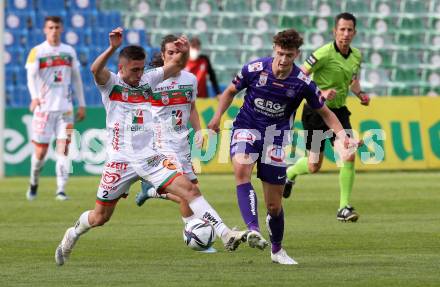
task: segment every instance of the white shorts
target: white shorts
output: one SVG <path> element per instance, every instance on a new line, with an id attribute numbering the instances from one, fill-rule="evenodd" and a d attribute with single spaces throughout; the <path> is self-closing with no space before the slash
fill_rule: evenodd
<path id="1" fill-rule="evenodd" d="M 194 171 L 191 159 L 191 154 L 189 153 L 177 153 L 167 152 L 161 151 L 169 160 L 177 166 L 178 170 L 182 172 L 190 181 L 194 181 L 198 179 Z"/>
<path id="2" fill-rule="evenodd" d="M 70 134 L 68 130 L 73 128 L 73 111 L 61 112 L 39 112 L 38 110 L 34 112 L 32 122 L 32 141 L 36 143 L 45 144 L 49 144 L 53 135 L 55 135 L 56 139 L 65 139 L 70 140 Z"/>
<path id="3" fill-rule="evenodd" d="M 114 205 L 122 197 L 126 197 L 128 194 L 130 186 L 142 178 L 152 183 L 153 185 L 159 192 L 164 189 L 177 177 L 181 175 L 181 174 L 175 165 L 165 156 L 161 154 L 158 154 L 139 161 L 130 162 L 107 161 L 104 167 L 99 187 L 98 189 L 96 202 L 103 205 Z"/>

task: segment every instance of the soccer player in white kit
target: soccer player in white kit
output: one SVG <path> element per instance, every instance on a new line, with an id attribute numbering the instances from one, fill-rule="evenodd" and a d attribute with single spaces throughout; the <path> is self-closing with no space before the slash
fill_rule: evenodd
<path id="1" fill-rule="evenodd" d="M 130 186 L 141 178 L 151 182 L 158 191 L 163 190 L 167 193 L 172 193 L 186 200 L 196 216 L 207 220 L 211 223 L 224 244 L 226 249 L 232 251 L 236 249 L 241 242 L 245 241 L 248 231 L 236 231 L 228 228 L 217 213 L 203 197 L 197 187 L 178 171 L 175 165 L 164 156 L 153 149 L 153 132 L 151 124 L 152 120 L 150 99 L 152 95 L 152 90 L 161 82 L 182 69 L 188 55 L 189 45 L 186 37 L 180 37 L 175 43 L 177 55 L 172 62 L 162 67 L 144 72 L 145 60 L 145 52 L 140 46 L 128 46 L 122 49 L 119 55 L 118 74 L 111 73 L 105 66 L 107 61 L 122 43 L 122 28 L 117 28 L 109 33 L 110 46 L 93 62 L 91 69 L 96 83 L 101 93 L 107 116 L 106 123 L 108 133 L 107 148 L 107 161 L 104 168 L 94 210 L 89 210 L 81 214 L 74 227 L 68 228 L 55 252 L 55 260 L 58 265 L 63 265 L 68 258 L 75 244 L 80 236 L 92 228 L 103 225 L 110 219 L 119 199 L 127 196 Z"/>
<path id="2" fill-rule="evenodd" d="M 72 89 L 77 99 L 79 106 L 76 116 L 77 122 L 85 118 L 85 104 L 82 83 L 79 68 L 79 64 L 76 53 L 72 46 L 60 42 L 63 25 L 61 18 L 57 16 L 47 16 L 45 19 L 44 30 L 46 41 L 34 47 L 29 53 L 26 64 L 27 74 L 27 83 L 31 98 L 30 109 L 33 113 L 32 126 L 32 141 L 34 145 L 34 152 L 31 158 L 30 185 L 26 194 L 28 201 L 36 198 L 40 172 L 43 167 L 52 135 L 56 136 L 56 175 L 57 181 L 56 200 L 67 200 L 68 198 L 65 192 L 65 187 L 68 177 L 70 166 L 68 159 L 68 146 L 70 142 L 70 134 L 74 124 L 72 98 Z"/>
<path id="3" fill-rule="evenodd" d="M 154 143 L 156 149 L 161 153 L 167 156 L 192 183 L 197 184 L 197 177 L 194 172 L 191 161 L 191 152 L 188 138 L 189 132 L 187 125 L 189 121 L 195 133 L 195 144 L 201 147 L 203 139 L 198 132 L 201 130 L 199 116 L 196 107 L 195 102 L 197 95 L 197 79 L 193 74 L 182 69 L 166 80 L 156 86 L 151 99 L 155 138 Z M 169 199 L 180 204 L 180 210 L 182 218 L 185 223 L 193 218 L 193 214 L 187 203 L 172 194 L 158 194 L 151 183 L 143 181 L 141 191 L 136 198 L 136 202 L 140 207 L 147 199 L 160 197 Z M 160 67 L 173 61 L 177 54 L 177 48 L 174 43 L 178 38 L 174 35 L 168 35 L 163 38 L 161 45 L 161 53 L 156 55 L 153 60 L 152 66 L 156 67 Z"/>

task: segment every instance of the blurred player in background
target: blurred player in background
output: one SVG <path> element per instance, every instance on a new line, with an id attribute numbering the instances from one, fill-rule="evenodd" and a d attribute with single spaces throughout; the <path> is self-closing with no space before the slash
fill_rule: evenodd
<path id="1" fill-rule="evenodd" d="M 154 126 L 154 148 L 163 154 L 174 163 L 193 184 L 197 184 L 198 181 L 193 169 L 191 159 L 191 151 L 188 137 L 189 133 L 188 126 L 188 121 L 195 132 L 194 142 L 198 147 L 202 147 L 203 139 L 198 132 L 201 130 L 199 116 L 196 107 L 195 102 L 197 95 L 197 79 L 193 74 L 185 70 L 181 70 L 174 74 L 169 78 L 156 86 L 153 91 L 153 96 L 151 101 Z M 193 212 L 186 201 L 171 193 L 159 194 L 150 182 L 142 181 L 141 190 L 136 197 L 136 202 L 140 207 L 148 198 L 166 198 L 179 203 L 181 216 L 185 224 L 194 218 Z M 174 43 L 179 38 L 173 35 L 166 35 L 161 42 L 161 53 L 155 56 L 151 64 L 154 67 L 160 67 L 170 64 L 178 53 L 176 45 Z"/>
<path id="2" fill-rule="evenodd" d="M 94 210 L 89 210 L 81 214 L 75 226 L 67 229 L 61 242 L 55 252 L 55 260 L 58 265 L 63 265 L 72 251 L 75 244 L 80 236 L 92 228 L 104 225 L 111 217 L 119 199 L 127 196 L 131 185 L 142 178 L 152 183 L 157 190 L 172 193 L 184 199 L 198 218 L 202 218 L 210 222 L 223 242 L 226 249 L 231 251 L 235 250 L 244 239 L 248 231 L 236 231 L 228 228 L 217 213 L 203 197 L 197 187 L 178 171 L 175 165 L 163 155 L 153 149 L 154 136 L 152 126 L 151 102 L 152 91 L 159 83 L 178 73 L 184 66 L 189 48 L 188 40 L 182 36 L 174 42 L 176 55 L 170 63 L 158 68 L 149 70 L 144 73 L 146 56 L 142 47 L 136 46 L 128 46 L 122 49 L 119 54 L 118 74 L 111 73 L 105 66 L 108 60 L 122 44 L 123 32 L 122 28 L 116 28 L 110 32 L 109 37 L 110 46 L 96 58 L 91 67 L 94 78 L 102 96 L 102 100 L 106 110 L 106 125 L 108 133 L 107 160 L 102 175 Z"/>
<path id="3" fill-rule="evenodd" d="M 217 80 L 215 72 L 207 55 L 201 54 L 201 49 L 202 45 L 200 39 L 196 37 L 192 37 L 190 41 L 190 56 L 185 69 L 195 75 L 197 79 L 198 85 L 198 93 L 197 97 L 202 98 L 208 98 L 207 80 L 207 76 L 208 76 L 217 97 L 221 92 Z"/>
<path id="4" fill-rule="evenodd" d="M 324 104 L 324 98 L 334 95 L 335 90 L 320 91 L 314 83 L 293 63 L 299 54 L 299 49 L 303 42 L 302 38 L 293 28 L 278 33 L 273 39 L 274 57 L 261 58 L 246 64 L 220 97 L 218 108 L 208 127 L 218 132 L 221 117 L 230 105 L 234 96 L 241 90 L 246 89 L 243 105 L 233 124 L 230 155 L 231 154 L 237 188 L 238 203 L 243 219 L 251 231 L 247 239 L 250 246 L 264 249 L 268 244 L 261 235 L 258 221 L 257 202 L 257 197 L 251 182 L 252 169 L 257 165 L 257 176 L 262 182 L 267 214 L 266 221 L 272 245 L 271 250 L 271 258 L 273 262 L 281 264 L 298 264 L 295 260 L 287 255 L 286 251 L 281 247 L 284 233 L 284 214 L 282 206 L 282 195 L 286 177 L 286 168 L 283 148 L 289 141 L 289 136 L 295 113 L 302 100 L 306 99 L 307 103 L 322 116 L 324 120 L 334 131 L 341 140 L 355 144 L 354 140 L 350 141 L 336 117 Z"/>
<path id="5" fill-rule="evenodd" d="M 361 88 L 359 80 L 361 61 L 361 52 L 350 45 L 356 33 L 356 19 L 351 13 L 341 13 L 335 17 L 335 26 L 333 31 L 335 40 L 321 47 L 312 53 L 300 69 L 307 75 L 311 74 L 317 85 L 322 89 L 336 89 L 336 95 L 334 99 L 326 101 L 326 105 L 333 111 L 345 129 L 351 133 L 350 112 L 346 106 L 346 99 L 350 89 L 360 100 L 361 105 L 369 105 L 370 98 Z M 318 172 L 322 166 L 325 143 L 325 139 L 316 145 L 312 143 L 313 131 L 324 132 L 328 130 L 328 126 L 317 112 L 312 109 L 309 105 L 305 104 L 302 116 L 303 127 L 306 132 L 306 147 L 308 156 L 300 159 L 292 166 L 287 169 L 287 180 L 283 195 L 286 199 L 290 196 L 295 180 L 298 175 Z M 356 222 L 359 216 L 353 207 L 349 205 L 355 176 L 354 162 L 356 154 L 352 153 L 342 158 L 343 164 L 340 168 L 339 176 L 340 194 L 340 203 L 337 215 L 337 219 L 344 222 Z M 332 137 L 331 142 L 333 146 L 335 138 Z"/>
<path id="6" fill-rule="evenodd" d="M 85 105 L 82 82 L 79 69 L 80 64 L 75 51 L 72 46 L 60 42 L 63 25 L 61 18 L 57 16 L 46 16 L 44 24 L 44 33 L 47 40 L 33 48 L 29 53 L 26 64 L 27 74 L 27 83 L 31 98 L 30 109 L 33 113 L 32 126 L 32 141 L 34 145 L 34 151 L 31 158 L 30 185 L 26 195 L 28 200 L 36 199 L 40 172 L 43 167 L 51 138 L 55 135 L 56 139 L 56 175 L 57 181 L 56 200 L 68 200 L 65 190 L 65 187 L 70 170 L 70 163 L 68 159 L 68 146 L 70 142 L 70 135 L 74 121 L 72 99 L 72 87 L 79 105 L 76 117 L 77 122 L 83 120 L 85 116 Z"/>

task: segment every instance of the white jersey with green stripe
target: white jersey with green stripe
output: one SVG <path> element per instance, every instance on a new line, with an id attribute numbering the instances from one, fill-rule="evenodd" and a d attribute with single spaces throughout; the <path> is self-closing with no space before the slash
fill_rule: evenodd
<path id="1" fill-rule="evenodd" d="M 182 70 L 176 77 L 172 77 L 157 85 L 153 92 L 153 96 L 151 100 L 154 126 L 154 131 L 155 141 L 154 139 L 155 148 L 164 153 L 174 152 L 172 153 L 189 152 L 188 131 L 188 125 L 191 109 L 191 105 L 195 100 L 197 96 L 197 79 L 192 73 Z"/>
<path id="2" fill-rule="evenodd" d="M 37 73 L 35 88 L 40 102 L 39 112 L 58 111 L 69 111 L 73 109 L 72 100 L 72 68 L 80 65 L 75 51 L 72 46 L 62 43 L 57 46 L 52 46 L 46 41 L 32 48 L 27 58 L 25 69 L 34 69 Z"/>
<path id="3" fill-rule="evenodd" d="M 107 155 L 109 160 L 128 162 L 135 160 L 143 159 L 157 154 L 153 147 L 153 134 L 151 105 L 152 89 L 156 87 L 159 83 L 163 81 L 163 68 L 157 68 L 145 72 L 138 86 L 134 87 L 127 84 L 122 80 L 120 76 L 110 72 L 110 77 L 106 84 L 102 85 L 97 85 L 102 97 L 102 101 L 106 111 L 107 147 Z"/>
<path id="4" fill-rule="evenodd" d="M 345 105 L 350 86 L 353 80 L 359 78 L 362 58 L 360 51 L 354 47 L 350 47 L 348 55 L 342 55 L 335 42 L 331 42 L 315 50 L 306 60 L 303 65 L 312 76 L 313 80 L 321 90 L 334 89 L 336 90 L 336 95 L 335 99 L 326 101 L 326 105 L 331 108 L 339 108 Z"/>

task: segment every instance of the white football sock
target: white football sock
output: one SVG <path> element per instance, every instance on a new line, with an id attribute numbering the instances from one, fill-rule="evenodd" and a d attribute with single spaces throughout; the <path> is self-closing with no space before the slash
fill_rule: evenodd
<path id="1" fill-rule="evenodd" d="M 194 214 L 188 217 L 182 217 L 182 219 L 184 223 L 185 224 L 189 222 L 191 220 L 197 217 L 194 216 Z"/>
<path id="2" fill-rule="evenodd" d="M 31 163 L 30 180 L 30 184 L 33 185 L 37 185 L 39 181 L 39 176 L 45 161 L 44 159 L 41 160 L 37 159 L 36 155 L 34 154 L 32 154 L 31 159 Z"/>
<path id="3" fill-rule="evenodd" d="M 75 224 L 74 229 L 77 236 L 79 236 L 85 233 L 90 229 L 91 229 L 91 226 L 89 222 L 88 218 L 90 211 L 91 210 L 85 211 L 87 212 L 82 213 L 78 220 Z"/>
<path id="4" fill-rule="evenodd" d="M 214 228 L 218 237 L 223 238 L 230 230 L 224 223 L 216 211 L 212 207 L 204 198 L 203 196 L 199 196 L 190 202 L 189 205 L 193 212 L 196 218 L 200 218 L 209 221 Z"/>
<path id="5" fill-rule="evenodd" d="M 62 192 L 64 192 L 65 186 L 67 182 L 69 173 L 70 171 L 70 162 L 67 156 L 61 155 L 57 155 L 56 167 L 57 187 L 57 193 Z"/>

